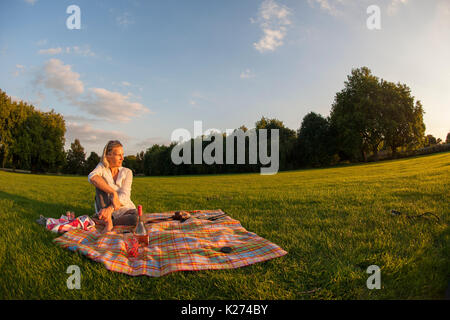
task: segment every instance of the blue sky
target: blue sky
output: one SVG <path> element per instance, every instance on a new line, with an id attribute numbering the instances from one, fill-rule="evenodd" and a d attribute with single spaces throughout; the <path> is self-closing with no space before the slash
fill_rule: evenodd
<path id="1" fill-rule="evenodd" d="M 66 147 L 78 137 L 87 151 L 100 153 L 108 139 L 119 139 L 125 144 L 125 154 L 133 154 L 157 143 L 169 144 L 174 129 L 184 128 L 193 133 L 194 120 L 203 121 L 203 130 L 214 128 L 224 131 L 244 125 L 251 129 L 262 116 L 279 119 L 289 128 L 297 130 L 304 115 L 312 111 L 328 116 L 336 92 L 340 91 L 352 68 L 367 66 L 379 78 L 407 84 L 416 98 L 422 101 L 425 111 L 426 132 L 444 139 L 450 127 L 450 0 L 284 0 L 239 0 L 86 1 L 3 0 L 0 5 L 0 88 L 15 99 L 27 101 L 45 111 L 52 109 L 64 115 L 67 129 Z M 81 10 L 81 30 L 66 28 L 67 7 L 76 4 Z M 366 10 L 370 4 L 380 7 L 380 30 L 368 30 L 366 21 L 370 15 Z"/>

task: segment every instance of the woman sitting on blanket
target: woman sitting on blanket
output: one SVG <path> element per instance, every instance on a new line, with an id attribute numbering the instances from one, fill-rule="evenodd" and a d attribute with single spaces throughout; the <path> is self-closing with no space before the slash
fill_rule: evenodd
<path id="1" fill-rule="evenodd" d="M 88 175 L 88 181 L 96 187 L 95 204 L 96 215 L 94 217 L 95 222 L 105 226 L 102 232 L 107 232 L 111 231 L 114 225 L 137 225 L 138 217 L 136 207 L 130 198 L 133 175 L 131 170 L 121 166 L 124 159 L 124 153 L 122 144 L 118 140 L 113 140 L 106 143 L 101 160 L 94 170 Z"/>

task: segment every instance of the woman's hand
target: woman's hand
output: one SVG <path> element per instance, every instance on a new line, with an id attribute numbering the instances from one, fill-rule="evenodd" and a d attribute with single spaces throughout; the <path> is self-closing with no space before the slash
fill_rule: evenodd
<path id="1" fill-rule="evenodd" d="M 100 210 L 98 215 L 101 220 L 105 220 L 106 221 L 111 220 L 112 213 L 114 212 L 114 207 L 110 206 L 106 208 L 104 208 Z"/>

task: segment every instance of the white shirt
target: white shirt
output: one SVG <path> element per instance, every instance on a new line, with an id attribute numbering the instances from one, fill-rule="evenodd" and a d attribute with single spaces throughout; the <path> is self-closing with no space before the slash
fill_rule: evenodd
<path id="1" fill-rule="evenodd" d="M 130 200 L 132 182 L 133 178 L 133 174 L 131 170 L 127 168 L 123 167 L 119 167 L 119 170 L 116 181 L 115 183 L 110 169 L 105 167 L 101 161 L 92 172 L 88 176 L 88 180 L 92 185 L 91 179 L 93 176 L 98 175 L 104 178 L 108 185 L 118 193 L 119 200 L 123 206 L 119 209 L 113 212 L 114 217 L 118 217 L 130 209 L 136 209 L 135 204 Z"/>

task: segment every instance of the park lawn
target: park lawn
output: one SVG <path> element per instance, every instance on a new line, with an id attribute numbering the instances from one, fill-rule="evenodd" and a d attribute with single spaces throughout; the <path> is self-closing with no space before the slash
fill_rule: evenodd
<path id="1" fill-rule="evenodd" d="M 80 254 L 63 249 L 51 241 L 58 236 L 35 222 L 40 214 L 49 217 L 58 217 L 68 209 L 79 215 L 93 214 L 94 187 L 87 182 L 87 177 L 25 174 L 0 172 L 0 299 L 443 299 L 450 277 L 449 189 L 450 173 L 450 152 L 398 160 L 321 169 L 312 169 L 283 172 L 270 176 L 255 174 L 239 174 L 165 177 L 134 177 L 132 199 L 137 204 L 142 204 L 145 212 L 160 212 L 174 210 L 221 209 L 240 222 L 247 229 L 279 245 L 289 253 L 285 256 L 238 269 L 212 271 L 176 272 L 159 278 L 135 277 L 109 271 L 100 263 L 93 262 Z M 369 275 L 366 271 L 371 264 L 381 267 L 381 290 L 369 290 L 365 284 Z M 69 265 L 78 265 L 81 270 L 81 290 L 68 290 L 66 283 L 69 276 L 66 272 Z M 411 220 L 403 216 L 391 216 L 391 208 L 413 215 L 429 211 L 441 217 L 439 223 L 432 217 Z"/>

